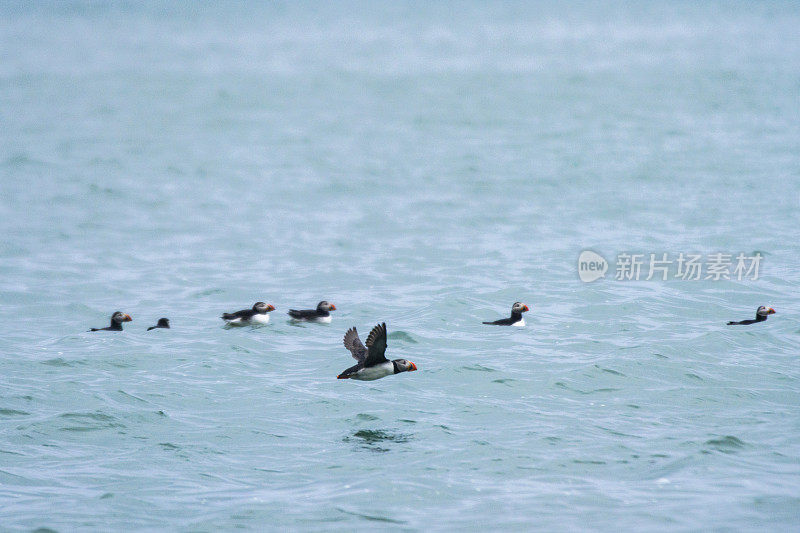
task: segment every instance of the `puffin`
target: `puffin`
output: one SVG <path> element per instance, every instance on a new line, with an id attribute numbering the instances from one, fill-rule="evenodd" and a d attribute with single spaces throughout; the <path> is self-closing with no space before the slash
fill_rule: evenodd
<path id="1" fill-rule="evenodd" d="M 355 326 L 351 328 L 344 334 L 343 345 L 350 351 L 352 356 L 358 363 L 339 374 L 336 379 L 352 379 L 366 381 L 376 380 L 391 375 L 409 371 L 417 371 L 415 363 L 403 359 L 387 360 L 385 354 L 387 343 L 387 336 L 386 323 L 375 325 L 368 336 L 365 347 L 360 340 Z"/>
<path id="2" fill-rule="evenodd" d="M 521 313 L 529 311 L 529 307 L 521 302 L 515 302 L 512 307 L 510 317 L 494 321 L 484 321 L 482 324 L 507 326 L 524 327 L 526 324 L 524 319 Z"/>
<path id="3" fill-rule="evenodd" d="M 240 310 L 233 313 L 223 313 L 221 318 L 227 322 L 227 325 L 236 326 L 241 326 L 259 324 L 267 324 L 269 321 L 269 312 L 276 309 L 273 305 L 262 302 L 256 302 L 251 309 Z"/>
<path id="4" fill-rule="evenodd" d="M 160 318 L 155 326 L 150 326 L 152 327 L 147 328 L 147 331 L 150 331 L 154 329 L 164 328 L 165 329 L 170 329 L 169 319 L 167 318 Z"/>
<path id="5" fill-rule="evenodd" d="M 330 311 L 335 311 L 337 307 L 333 304 L 323 300 L 317 304 L 316 309 L 312 310 L 298 310 L 290 309 L 288 313 L 292 320 L 299 321 L 306 321 L 324 323 L 331 323 L 331 318 Z"/>
<path id="6" fill-rule="evenodd" d="M 769 315 L 777 313 L 773 308 L 768 308 L 764 306 L 758 306 L 756 313 L 756 319 L 751 319 L 739 321 L 729 321 L 726 325 L 747 325 L 760 322 L 766 321 Z"/>
<path id="7" fill-rule="evenodd" d="M 97 331 L 123 331 L 122 324 L 124 322 L 129 322 L 133 320 L 130 315 L 117 311 L 111 317 L 109 326 L 104 328 L 92 328 L 88 331 L 92 332 Z"/>

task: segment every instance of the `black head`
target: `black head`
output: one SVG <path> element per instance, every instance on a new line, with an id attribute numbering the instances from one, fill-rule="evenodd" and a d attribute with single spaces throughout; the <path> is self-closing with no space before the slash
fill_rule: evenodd
<path id="1" fill-rule="evenodd" d="M 131 316 L 120 311 L 116 311 L 111 317 L 111 323 L 121 324 L 123 322 L 128 322 L 132 321 Z"/>
<path id="2" fill-rule="evenodd" d="M 162 328 L 170 328 L 169 319 L 167 318 L 160 318 L 157 323 L 157 327 Z"/>
<path id="3" fill-rule="evenodd" d="M 528 306 L 523 303 L 519 302 L 515 302 L 512 307 L 512 313 L 521 313 L 529 311 L 529 310 Z"/>
<path id="4" fill-rule="evenodd" d="M 260 314 L 265 314 L 276 309 L 273 305 L 262 302 L 256 302 L 253 307 L 252 310 Z"/>
<path id="5" fill-rule="evenodd" d="M 322 301 L 318 303 L 317 307 L 317 311 L 326 312 L 328 312 L 336 310 L 336 306 L 333 304 L 326 301 Z"/>
<path id="6" fill-rule="evenodd" d="M 395 374 L 398 373 L 410 371 L 416 371 L 417 369 L 416 365 L 412 362 L 408 361 L 404 359 L 397 359 L 392 361 L 395 370 Z"/>

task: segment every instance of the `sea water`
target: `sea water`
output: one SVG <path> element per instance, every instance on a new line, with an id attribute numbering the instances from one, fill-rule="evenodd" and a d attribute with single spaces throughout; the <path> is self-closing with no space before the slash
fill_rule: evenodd
<path id="1" fill-rule="evenodd" d="M 795 2 L 627 2 L 602 3 L 506 2 L 191 3 L 2 2 L 0 11 L 0 530 L 376 530 L 797 530 L 800 523 L 800 325 L 797 320 L 800 246 L 800 10 Z M 412 360 L 420 370 L 367 383 L 335 379 L 353 360 L 341 344 L 345 329 L 356 325 L 363 341 L 373 325 L 386 321 L 389 357 Z M 277 306 L 267 327 L 224 329 L 220 313 L 251 307 L 258 300 Z M 286 310 L 312 307 L 323 298 L 337 305 L 331 325 L 291 325 Z M 588 249 L 608 263 L 603 278 L 582 283 L 577 258 Z M 507 315 L 515 300 L 529 305 L 525 329 L 481 325 Z M 679 254 L 701 256 L 701 279 L 678 275 Z M 133 315 L 122 333 L 98 332 L 116 309 Z M 725 322 L 751 318 L 760 304 L 777 310 L 766 323 L 733 327 Z M 730 279 L 706 277 L 712 254 L 726 255 Z M 733 276 L 737 255 L 759 259 L 758 272 Z M 667 274 L 649 276 L 651 255 L 671 261 Z M 626 254 L 642 260 L 640 276 L 623 268 Z M 172 329 L 145 331 L 162 316 L 171 319 Z"/>

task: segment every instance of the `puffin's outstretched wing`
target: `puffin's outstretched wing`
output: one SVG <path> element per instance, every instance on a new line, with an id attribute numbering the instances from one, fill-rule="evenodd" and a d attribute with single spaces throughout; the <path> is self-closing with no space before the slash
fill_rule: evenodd
<path id="1" fill-rule="evenodd" d="M 351 353 L 354 359 L 360 363 L 363 363 L 367 356 L 367 350 L 362 343 L 359 338 L 356 328 L 352 327 L 346 332 L 343 339 L 343 344 Z"/>
<path id="2" fill-rule="evenodd" d="M 382 323 L 373 328 L 367 338 L 366 345 L 368 348 L 368 353 L 364 363 L 365 367 L 375 366 L 387 361 L 385 354 L 387 343 L 387 337 L 386 324 Z"/>

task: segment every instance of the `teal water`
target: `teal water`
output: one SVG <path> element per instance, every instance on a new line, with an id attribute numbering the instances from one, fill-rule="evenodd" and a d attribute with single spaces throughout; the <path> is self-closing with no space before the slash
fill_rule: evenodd
<path id="1" fill-rule="evenodd" d="M 629 3 L 498 3 L 196 4 L 0 3 L 0 490 L 0 529 L 7 530 L 425 530 L 797 530 L 800 519 L 800 306 L 797 302 L 800 211 L 800 9 L 792 2 Z M 613 270 L 594 284 L 578 280 L 577 257 L 588 248 L 612 261 L 619 253 L 763 254 L 758 280 L 615 281 Z M 415 361 L 420 371 L 365 384 L 334 379 L 352 361 L 340 342 L 345 329 L 355 324 L 363 336 L 379 321 L 388 322 L 390 355 Z M 268 327 L 224 330 L 218 314 L 252 305 L 258 299 L 277 306 Z M 332 325 L 292 326 L 283 313 L 325 299 L 337 305 Z M 479 322 L 504 316 L 515 299 L 531 305 L 527 329 L 489 328 Z M 134 316 L 122 334 L 84 333 L 119 309 Z M 762 303 L 778 311 L 764 324 L 726 328 L 725 321 L 750 318 Z M 161 316 L 169 316 L 174 329 L 145 332 Z"/>

